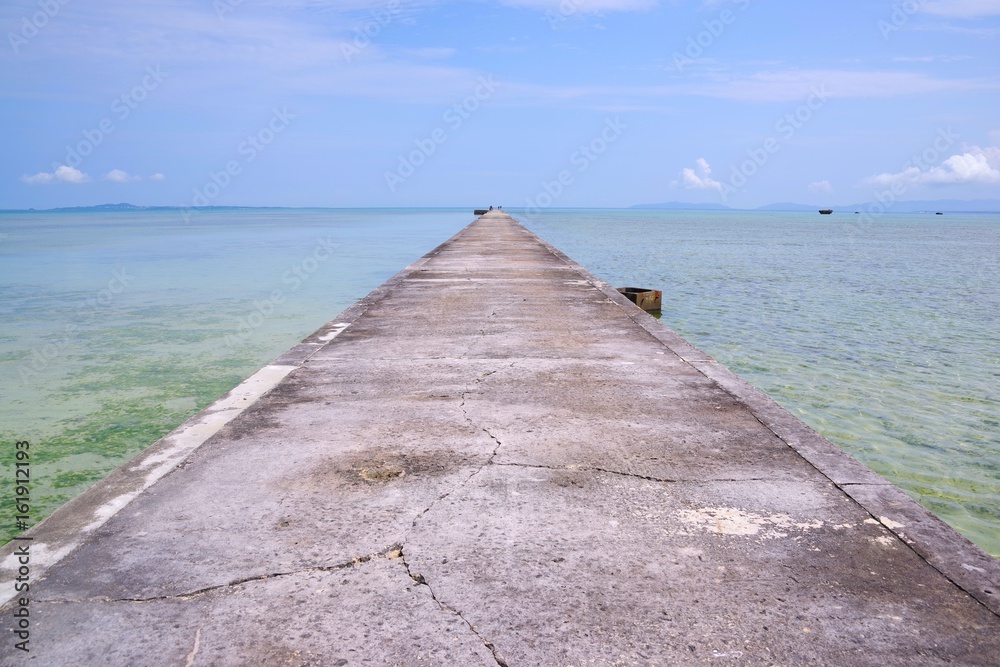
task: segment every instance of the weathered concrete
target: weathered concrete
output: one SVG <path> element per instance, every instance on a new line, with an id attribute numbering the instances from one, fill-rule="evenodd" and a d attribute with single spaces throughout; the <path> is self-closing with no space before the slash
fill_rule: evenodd
<path id="1" fill-rule="evenodd" d="M 902 494 L 504 214 L 492 212 L 390 281 L 270 366 L 273 387 L 201 444 L 169 438 L 31 532 L 33 549 L 57 556 L 31 590 L 31 654 L 21 654 L 8 637 L 0 648 L 3 664 L 83 665 L 665 665 L 692 664 L 799 665 L 996 665 L 1000 660 L 1000 565 Z M 1 552 L 4 593 L 11 589 L 11 545 Z M 219 420 L 212 408 L 186 427 Z M 10 603 L 1 613 L 4 628 L 12 627 Z"/>

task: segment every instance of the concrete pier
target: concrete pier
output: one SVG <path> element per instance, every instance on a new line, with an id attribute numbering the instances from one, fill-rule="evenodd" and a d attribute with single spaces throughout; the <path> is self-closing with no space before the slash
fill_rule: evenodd
<path id="1" fill-rule="evenodd" d="M 488 213 L 123 468 L 0 552 L 0 594 L 14 596 L 18 548 L 31 545 L 30 654 L 15 648 L 17 595 L 0 612 L 2 665 L 551 665 L 1000 665 L 1000 564 L 900 492 L 500 211 Z"/>

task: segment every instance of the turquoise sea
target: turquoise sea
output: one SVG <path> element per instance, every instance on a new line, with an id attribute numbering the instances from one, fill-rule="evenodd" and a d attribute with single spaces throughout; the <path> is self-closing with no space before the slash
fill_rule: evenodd
<path id="1" fill-rule="evenodd" d="M 1000 556 L 1000 390 L 1000 214 L 884 214 L 870 224 L 847 214 L 675 211 L 548 210 L 530 215 L 511 210 L 525 225 L 609 283 L 655 287 L 664 291 L 663 322 L 776 399 L 819 432 L 891 480 L 994 555 Z M 177 212 L 0 213 L 0 433 L 4 470 L 12 471 L 15 440 L 32 442 L 34 522 L 166 433 L 473 219 L 468 209 L 410 210 L 249 209 L 198 211 L 187 221 Z M 0 507 L 0 540 L 16 533 L 11 502 Z M 12 498 L 12 474 L 0 475 L 0 498 Z"/>

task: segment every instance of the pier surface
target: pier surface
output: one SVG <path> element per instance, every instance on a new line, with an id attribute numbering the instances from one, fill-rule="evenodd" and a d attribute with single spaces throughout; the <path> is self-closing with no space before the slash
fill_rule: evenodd
<path id="1" fill-rule="evenodd" d="M 15 648 L 15 634 L 2 633 L 2 665 L 542 665 L 997 665 L 1000 661 L 1000 568 L 994 560 L 748 385 L 501 212 L 491 212 L 391 280 L 200 415 L 47 520 L 0 553 L 3 594 L 12 596 L 19 547 L 31 549 L 30 654 Z M 16 630 L 17 595 L 1 611 L 3 630 Z"/>

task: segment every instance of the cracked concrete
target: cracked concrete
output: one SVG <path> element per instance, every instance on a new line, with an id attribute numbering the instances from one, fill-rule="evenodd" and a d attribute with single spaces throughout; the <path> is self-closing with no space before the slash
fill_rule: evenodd
<path id="1" fill-rule="evenodd" d="M 148 487 L 142 466 L 124 466 L 113 479 L 31 531 L 37 545 L 62 545 L 55 563 L 32 574 L 30 655 L 0 644 L 0 664 L 101 665 L 652 665 L 709 664 L 994 665 L 1000 652 L 1000 565 L 869 470 L 841 452 L 771 401 L 502 213 L 490 213 L 407 269 L 280 358 L 275 364 L 294 371 Z M 0 614 L 5 631 L 14 623 L 9 604 Z"/>
<path id="2" fill-rule="evenodd" d="M 423 575 L 413 573 L 405 557 L 402 548 L 399 549 L 399 557 L 410 578 L 416 583 L 427 587 L 432 597 L 439 606 L 461 619 L 468 627 L 471 632 L 479 638 L 485 648 L 489 650 L 496 663 L 500 667 L 508 667 L 507 663 L 501 658 L 493 644 L 482 636 L 476 628 L 469 620 L 464 617 L 460 611 L 442 602 L 435 594 L 433 588 Z"/>
<path id="3" fill-rule="evenodd" d="M 313 567 L 290 572 L 276 572 L 238 579 L 220 585 L 212 586 L 189 592 L 148 598 L 124 598 L 111 600 L 101 599 L 92 599 L 87 601 L 106 602 L 124 602 L 141 603 L 171 599 L 188 600 L 223 589 L 241 586 L 262 580 L 294 576 L 312 572 L 331 572 L 356 567 L 378 558 L 400 559 L 402 552 L 402 545 L 395 545 L 382 552 L 356 557 L 349 562 L 320 567 Z M 86 600 L 49 600 L 55 603 L 82 602 Z"/>

